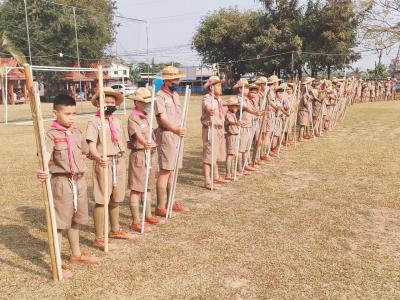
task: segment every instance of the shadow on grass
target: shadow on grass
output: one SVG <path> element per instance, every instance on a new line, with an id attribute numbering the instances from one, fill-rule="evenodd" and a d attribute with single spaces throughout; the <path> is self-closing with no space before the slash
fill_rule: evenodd
<path id="1" fill-rule="evenodd" d="M 28 221 L 29 225 L 47 234 L 47 226 L 45 223 L 45 217 L 43 209 L 29 207 L 23 206 L 16 209 L 22 214 L 22 219 Z M 88 247 L 92 247 L 92 241 L 88 239 L 82 237 L 82 234 L 80 237 L 80 244 Z M 93 230 L 87 225 L 80 225 L 80 231 L 89 233 L 93 235 Z M 67 243 L 67 238 L 63 237 L 63 243 Z M 89 212 L 93 211 L 89 203 Z M 62 234 L 65 235 L 66 233 Z M 89 215 L 90 217 L 90 212 Z"/>
<path id="2" fill-rule="evenodd" d="M 25 261 L 29 261 L 33 264 L 48 272 L 39 272 L 22 265 L 15 263 L 12 259 L 8 259 L 5 257 L 0 258 L 0 262 L 9 265 L 10 267 L 19 269 L 25 272 L 44 277 L 49 277 L 50 271 L 49 263 L 42 259 L 43 253 L 41 252 L 48 249 L 48 244 L 42 240 L 39 239 L 30 234 L 29 227 L 18 225 L 0 225 L 0 245 L 2 245 L 17 255 Z"/>

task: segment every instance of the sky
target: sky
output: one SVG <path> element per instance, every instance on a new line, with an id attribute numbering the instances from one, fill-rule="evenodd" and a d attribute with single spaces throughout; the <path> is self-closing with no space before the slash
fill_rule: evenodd
<path id="1" fill-rule="evenodd" d="M 259 1 L 255 0 L 185 0 L 117 0 L 117 13 L 123 16 L 140 19 L 147 20 L 148 24 L 148 31 L 150 55 L 150 59 L 154 58 L 155 63 L 172 61 L 179 62 L 187 66 L 200 64 L 200 57 L 190 47 L 191 40 L 203 17 L 222 7 L 226 7 L 235 6 L 242 10 L 249 9 L 256 9 L 261 8 Z M 117 18 L 119 25 L 117 32 L 117 41 L 113 51 L 129 61 L 146 61 L 145 51 L 146 47 L 146 27 L 145 23 L 131 21 L 123 19 Z M 374 64 L 378 59 L 378 54 L 369 52 L 364 54 L 362 58 L 352 66 L 357 67 L 363 70 L 367 68 L 374 69 Z M 390 52 L 383 55 L 383 63 L 388 64 L 397 54 L 397 47 Z"/>

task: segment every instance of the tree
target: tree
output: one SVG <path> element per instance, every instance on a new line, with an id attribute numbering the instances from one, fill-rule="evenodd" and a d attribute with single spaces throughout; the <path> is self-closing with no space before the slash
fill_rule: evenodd
<path id="1" fill-rule="evenodd" d="M 240 77 L 240 75 L 245 73 L 249 70 L 247 62 L 242 60 L 248 58 L 249 49 L 248 45 L 254 43 L 254 32 L 258 18 L 258 13 L 249 11 L 241 12 L 235 8 L 228 8 L 226 9 L 221 9 L 210 15 L 202 19 L 201 23 L 194 36 L 192 42 L 192 46 L 200 55 L 204 63 L 209 64 L 220 62 L 233 62 L 229 65 L 236 77 Z"/>
<path id="2" fill-rule="evenodd" d="M 37 65 L 72 65 L 77 59 L 75 36 L 75 29 L 72 8 L 68 7 L 59 6 L 40 0 L 31 0 L 27 2 L 28 19 L 30 30 L 30 38 L 33 63 Z M 60 0 L 57 2 L 82 7 L 86 10 L 76 9 L 76 17 L 79 45 L 79 49 L 82 65 L 90 63 L 90 59 L 101 58 L 109 45 L 113 42 L 115 30 L 113 22 L 114 11 L 116 7 L 115 1 L 109 0 L 69 0 Z M 8 37 L 14 44 L 19 49 L 28 57 L 28 48 L 25 21 L 24 2 L 19 0 L 5 0 L 0 5 L 0 33 L 5 32 Z M 62 59 L 56 54 L 63 53 L 64 55 Z"/>

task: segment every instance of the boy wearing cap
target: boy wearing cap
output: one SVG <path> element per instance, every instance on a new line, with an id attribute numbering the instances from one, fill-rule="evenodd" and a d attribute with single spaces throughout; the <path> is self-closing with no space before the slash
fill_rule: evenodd
<path id="1" fill-rule="evenodd" d="M 88 223 L 87 185 L 84 176 L 86 169 L 85 159 L 87 152 L 83 135 L 80 130 L 73 126 L 76 113 L 76 102 L 72 97 L 65 95 L 57 95 L 54 100 L 54 115 L 56 119 L 52 124 L 50 129 L 46 132 L 46 148 L 50 158 L 48 163 L 51 176 L 51 186 L 53 194 L 59 243 L 61 248 L 62 235 L 63 231 L 67 231 L 71 253 L 70 262 L 75 263 L 92 264 L 98 261 L 89 251 L 81 251 L 79 243 L 79 226 Z M 72 278 L 73 274 L 68 264 L 62 264 L 62 273 L 64 279 Z M 37 178 L 41 181 L 45 181 L 50 175 L 42 170 L 37 170 Z"/>
<path id="2" fill-rule="evenodd" d="M 93 159 L 93 200 L 95 203 L 94 212 L 95 238 L 93 245 L 100 249 L 104 249 L 104 234 L 109 234 L 109 237 L 115 239 L 131 239 L 132 237 L 127 231 L 120 228 L 119 221 L 119 204 L 124 201 L 126 188 L 126 165 L 124 156 L 126 139 L 124 133 L 121 120 L 112 115 L 123 101 L 123 95 L 113 90 L 112 88 L 104 87 L 105 101 L 106 135 L 106 143 L 102 140 L 101 127 L 100 110 L 88 121 L 85 138 L 89 146 L 89 151 L 91 159 Z M 111 229 L 110 233 L 104 233 L 104 173 L 108 171 L 109 185 L 108 189 L 109 195 L 108 201 Z M 99 92 L 92 97 L 92 103 L 95 107 L 99 108 Z M 107 148 L 107 157 L 102 157 L 104 143 Z"/>
<path id="3" fill-rule="evenodd" d="M 151 93 L 147 88 L 141 87 L 136 90 L 134 94 L 127 98 L 134 101 L 135 107 L 129 117 L 128 122 L 128 132 L 130 140 L 131 151 L 129 159 L 128 178 L 128 186 L 131 191 L 130 196 L 130 207 L 133 221 L 131 227 L 134 231 L 141 232 L 141 221 L 139 209 L 139 202 L 145 191 L 146 165 L 146 150 L 150 150 L 151 154 L 151 161 L 150 172 L 147 190 L 147 198 L 145 212 L 145 222 L 151 224 L 162 224 L 161 220 L 157 217 L 152 216 L 151 206 L 152 207 L 151 193 L 155 187 L 156 157 L 156 145 L 154 133 L 149 131 L 150 126 L 151 104 Z M 151 230 L 145 225 L 144 231 Z M 149 135 L 151 135 L 151 141 L 149 144 Z"/>
<path id="4" fill-rule="evenodd" d="M 202 125 L 203 155 L 203 173 L 205 181 L 204 185 L 206 189 L 211 189 L 210 175 L 211 171 L 211 164 L 214 164 L 214 183 L 220 184 L 227 183 L 228 181 L 220 177 L 217 162 L 224 162 L 226 158 L 226 148 L 224 136 L 224 112 L 222 100 L 222 80 L 217 76 L 211 76 L 204 86 L 208 93 L 203 97 L 202 106 L 202 115 L 200 120 Z M 212 147 L 214 151 L 214 161 L 212 161 Z M 214 130 L 211 130 L 212 122 L 214 123 Z M 214 132 L 214 138 L 210 135 Z"/>
<path id="5" fill-rule="evenodd" d="M 168 197 L 171 191 L 174 168 L 177 146 L 180 138 L 185 135 L 186 130 L 180 127 L 182 116 L 182 106 L 180 102 L 179 96 L 176 90 L 179 85 L 179 80 L 185 76 L 176 67 L 168 66 L 163 69 L 161 75 L 164 82 L 156 97 L 155 108 L 155 113 L 158 126 L 156 137 L 159 165 L 159 173 L 156 184 L 157 196 L 157 207 L 155 213 L 158 216 L 165 217 L 167 212 L 166 206 Z M 174 200 L 173 210 L 178 212 L 186 209 L 178 202 Z M 182 168 L 182 155 L 180 155 L 180 160 L 177 167 Z"/>

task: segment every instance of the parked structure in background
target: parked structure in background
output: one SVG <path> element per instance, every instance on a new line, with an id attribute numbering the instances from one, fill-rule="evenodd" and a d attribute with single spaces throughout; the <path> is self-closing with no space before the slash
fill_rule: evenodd
<path id="1" fill-rule="evenodd" d="M 398 80 L 400 80 L 400 44 L 399 46 L 396 58 L 392 60 L 392 62 L 390 66 L 391 74 L 392 72 L 392 77 Z"/>

